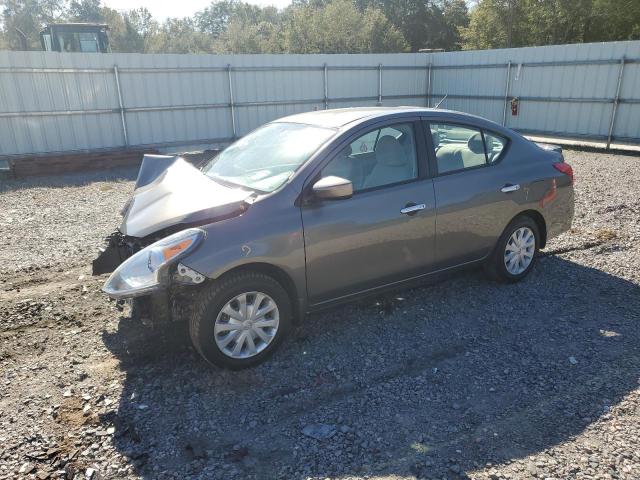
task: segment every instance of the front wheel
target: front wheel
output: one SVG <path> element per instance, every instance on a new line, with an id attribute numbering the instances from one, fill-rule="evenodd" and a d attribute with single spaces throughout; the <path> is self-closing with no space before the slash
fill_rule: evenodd
<path id="1" fill-rule="evenodd" d="M 203 292 L 197 302 L 190 320 L 190 335 L 195 348 L 208 362 L 217 366 L 233 369 L 240 369 L 253 366 L 265 360 L 275 349 L 291 328 L 292 308 L 286 291 L 276 280 L 269 276 L 258 272 L 241 272 L 222 279 Z"/>
<path id="2" fill-rule="evenodd" d="M 539 248 L 539 240 L 540 236 L 538 227 L 535 221 L 526 215 L 514 219 L 507 227 L 499 239 L 494 251 L 485 264 L 485 270 L 491 278 L 499 281 L 512 283 L 522 280 L 533 268 Z"/>

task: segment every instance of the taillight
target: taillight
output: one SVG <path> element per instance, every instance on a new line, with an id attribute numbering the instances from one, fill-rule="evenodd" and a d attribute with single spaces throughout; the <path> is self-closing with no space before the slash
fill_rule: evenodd
<path id="1" fill-rule="evenodd" d="M 568 176 L 571 178 L 571 182 L 573 185 L 574 181 L 574 175 L 572 167 L 567 163 L 561 162 L 557 163 L 554 163 L 553 165 L 555 169 Z"/>

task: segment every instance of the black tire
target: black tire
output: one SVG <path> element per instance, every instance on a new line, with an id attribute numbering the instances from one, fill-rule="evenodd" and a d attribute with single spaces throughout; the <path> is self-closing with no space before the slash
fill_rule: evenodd
<path id="1" fill-rule="evenodd" d="M 215 366 L 237 370 L 257 365 L 267 359 L 274 351 L 291 330 L 292 322 L 292 309 L 290 299 L 284 288 L 273 278 L 263 273 L 247 271 L 232 274 L 212 283 L 210 287 L 204 289 L 196 300 L 189 322 L 189 327 L 192 343 L 196 349 L 207 362 Z M 214 327 L 216 319 L 225 304 L 238 295 L 252 291 L 263 292 L 271 297 L 276 303 L 279 313 L 279 324 L 274 338 L 262 351 L 251 357 L 239 359 L 228 356 L 218 347 L 214 338 Z"/>
<path id="2" fill-rule="evenodd" d="M 497 281 L 505 283 L 515 283 L 525 278 L 533 268 L 536 262 L 539 250 L 540 240 L 540 232 L 537 223 L 529 216 L 523 215 L 517 217 L 510 222 L 500 237 L 492 253 L 487 259 L 484 265 L 485 271 L 490 278 Z M 508 240 L 515 231 L 523 227 L 527 227 L 533 232 L 535 240 L 535 248 L 533 257 L 530 263 L 522 273 L 515 275 L 508 271 L 504 259 L 504 254 Z"/>

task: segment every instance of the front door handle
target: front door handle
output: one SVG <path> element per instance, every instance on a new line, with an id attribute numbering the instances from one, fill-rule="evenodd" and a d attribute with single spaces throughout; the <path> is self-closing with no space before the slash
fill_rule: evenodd
<path id="1" fill-rule="evenodd" d="M 402 214 L 409 215 L 413 215 L 417 213 L 418 211 L 423 210 L 426 208 L 426 204 L 408 204 L 408 205 L 401 209 L 400 212 Z"/>
<path id="2" fill-rule="evenodd" d="M 516 191 L 520 189 L 520 185 L 518 184 L 507 184 L 501 188 L 501 192 L 506 193 L 512 192 Z"/>

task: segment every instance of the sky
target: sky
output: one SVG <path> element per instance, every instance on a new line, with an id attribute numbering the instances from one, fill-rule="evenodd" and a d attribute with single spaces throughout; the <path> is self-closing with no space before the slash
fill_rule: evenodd
<path id="1" fill-rule="evenodd" d="M 170 17 L 182 17 L 191 16 L 196 12 L 202 10 L 208 6 L 212 0 L 184 0 L 176 1 L 154 0 L 103 0 L 102 4 L 117 10 L 127 10 L 142 7 L 146 7 L 156 19 L 161 21 Z M 262 6 L 272 5 L 279 8 L 283 8 L 290 4 L 292 0 L 245 0 L 250 3 Z"/>

